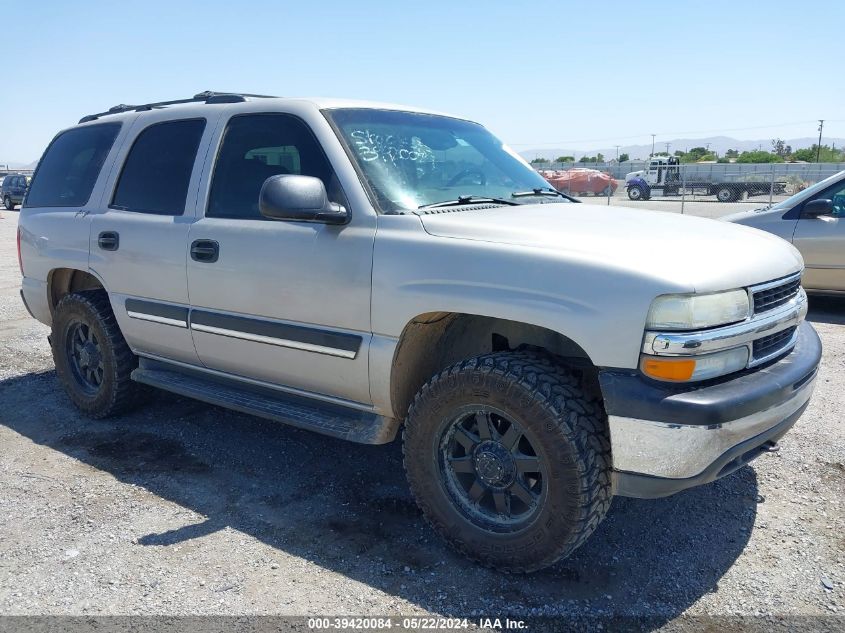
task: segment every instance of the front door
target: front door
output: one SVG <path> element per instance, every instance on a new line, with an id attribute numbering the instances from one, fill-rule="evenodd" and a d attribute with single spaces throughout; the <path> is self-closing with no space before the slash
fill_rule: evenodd
<path id="1" fill-rule="evenodd" d="M 265 219 L 258 210 L 259 191 L 266 178 L 278 174 L 303 174 L 323 179 L 330 199 L 349 208 L 338 179 L 311 128 L 297 116 L 280 112 L 233 115 L 226 124 L 210 181 L 204 217 L 189 227 L 188 285 L 191 302 L 191 325 L 195 346 L 201 362 L 210 369 L 291 389 L 365 404 L 369 404 L 368 353 L 370 338 L 370 287 L 375 218 L 351 210 L 349 223 L 341 226 Z"/>
<path id="2" fill-rule="evenodd" d="M 841 182 L 816 195 L 813 199 L 832 199 L 835 208 L 832 214 L 815 218 L 801 218 L 797 223 L 793 237 L 793 243 L 800 251 L 805 261 L 805 270 L 802 283 L 807 289 L 845 291 L 845 184 Z"/>

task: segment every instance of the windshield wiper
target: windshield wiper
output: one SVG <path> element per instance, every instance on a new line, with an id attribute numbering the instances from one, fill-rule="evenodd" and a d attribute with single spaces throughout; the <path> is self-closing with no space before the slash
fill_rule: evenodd
<path id="1" fill-rule="evenodd" d="M 511 198 L 531 197 L 538 196 L 561 197 L 571 201 L 577 201 L 574 198 L 552 188 L 536 188 L 529 191 L 518 191 L 511 194 Z"/>
<path id="2" fill-rule="evenodd" d="M 520 204 L 512 200 L 481 196 L 460 196 L 456 199 L 422 205 L 417 209 L 427 209 L 470 204 L 493 203 L 511 206 L 515 206 Z"/>

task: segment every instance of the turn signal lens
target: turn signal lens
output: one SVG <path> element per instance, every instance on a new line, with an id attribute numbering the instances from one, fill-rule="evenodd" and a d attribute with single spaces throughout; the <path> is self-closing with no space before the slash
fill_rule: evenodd
<path id="1" fill-rule="evenodd" d="M 748 348 L 743 346 L 715 353 L 685 358 L 643 356 L 640 364 L 641 370 L 645 375 L 658 380 L 679 382 L 684 381 L 696 381 L 705 380 L 738 371 L 746 367 L 749 356 Z"/>
<path id="2" fill-rule="evenodd" d="M 688 381 L 693 375 L 696 364 L 695 360 L 685 359 L 644 358 L 641 364 L 642 371 L 648 376 L 659 380 L 672 381 Z"/>

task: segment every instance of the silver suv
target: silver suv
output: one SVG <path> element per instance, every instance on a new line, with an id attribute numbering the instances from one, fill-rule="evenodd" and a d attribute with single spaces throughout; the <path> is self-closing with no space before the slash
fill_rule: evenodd
<path id="1" fill-rule="evenodd" d="M 614 495 L 660 497 L 728 475 L 773 446 L 806 409 L 822 351 L 818 337 L 806 321 L 806 296 L 800 285 L 803 260 L 793 246 L 764 232 L 720 222 L 647 211 L 584 205 L 554 190 L 515 153 L 475 122 L 412 108 L 338 100 L 292 99 L 204 92 L 190 99 L 116 108 L 86 117 L 54 138 L 38 165 L 21 213 L 19 231 L 23 298 L 33 317 L 49 325 L 58 378 L 77 407 L 95 418 L 117 414 L 140 402 L 148 385 L 355 442 L 389 443 L 402 428 L 405 467 L 412 492 L 435 530 L 460 551 L 487 565 L 514 572 L 539 569 L 576 550 L 603 519 Z"/>

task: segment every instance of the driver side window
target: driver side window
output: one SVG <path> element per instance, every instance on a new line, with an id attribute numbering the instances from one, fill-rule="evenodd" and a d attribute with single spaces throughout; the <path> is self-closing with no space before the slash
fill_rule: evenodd
<path id="1" fill-rule="evenodd" d="M 845 183 L 840 182 L 815 198 L 816 199 L 830 199 L 833 204 L 833 211 L 831 215 L 835 217 L 845 217 Z"/>
<path id="2" fill-rule="evenodd" d="M 228 123 L 215 164 L 206 216 L 211 217 L 263 220 L 258 205 L 259 194 L 264 181 L 273 175 L 288 174 L 312 176 L 322 179 L 330 201 L 349 207 L 337 178 L 316 138 L 304 122 L 293 115 L 271 113 L 233 116 Z"/>

